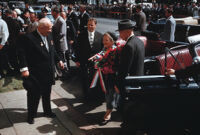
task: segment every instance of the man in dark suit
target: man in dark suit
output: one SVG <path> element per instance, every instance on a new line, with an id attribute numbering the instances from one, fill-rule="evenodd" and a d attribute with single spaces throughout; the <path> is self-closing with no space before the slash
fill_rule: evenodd
<path id="1" fill-rule="evenodd" d="M 176 22 L 172 15 L 173 11 L 172 9 L 168 8 L 167 10 L 166 8 L 165 15 L 167 18 L 167 20 L 164 28 L 164 32 L 162 33 L 161 34 L 161 39 L 163 40 L 167 40 L 173 42 L 175 40 L 175 36 Z"/>
<path id="2" fill-rule="evenodd" d="M 17 20 L 13 19 L 12 14 L 12 10 L 9 9 L 4 12 L 6 12 L 6 16 L 5 20 L 7 24 L 9 32 L 8 44 L 6 45 L 7 47 L 7 53 L 9 62 L 14 69 L 16 74 L 19 70 L 18 63 L 17 64 L 16 49 L 16 41 L 20 33 L 20 29 L 21 29 L 19 22 Z M 8 67 L 7 72 L 8 70 L 8 74 L 12 74 L 13 70 Z"/>
<path id="3" fill-rule="evenodd" d="M 97 22 L 96 19 L 92 18 L 91 17 L 88 21 L 87 25 L 88 29 L 81 32 L 78 37 L 78 41 L 76 51 L 77 59 L 77 63 L 76 61 L 77 66 L 80 66 L 81 71 L 82 85 L 83 91 L 85 95 L 84 95 L 87 99 L 87 95 L 90 81 L 89 83 L 89 81 L 93 76 L 94 70 L 93 63 L 90 63 L 88 60 L 89 58 L 99 52 L 102 48 L 103 47 L 102 42 L 102 34 L 96 31 L 96 26 Z M 88 75 L 88 71 L 89 69 L 89 73 Z"/>
<path id="4" fill-rule="evenodd" d="M 55 44 L 55 48 L 60 57 L 64 59 L 62 60 L 65 60 L 65 53 L 68 49 L 67 41 L 66 37 L 67 39 L 66 33 L 67 35 L 66 23 L 62 17 L 60 15 L 60 9 L 56 7 L 54 7 L 53 9 L 52 7 L 51 13 L 55 20 L 54 23 L 52 30 L 53 40 Z"/>
<path id="5" fill-rule="evenodd" d="M 51 108 L 50 101 L 51 88 L 53 84 L 55 84 L 54 74 L 55 70 L 55 62 L 59 63 L 60 67 L 64 69 L 64 65 L 56 53 L 54 46 L 53 40 L 50 34 L 52 29 L 52 24 L 48 18 L 44 18 L 39 21 L 38 25 L 37 30 L 31 33 L 24 35 L 21 36 L 18 41 L 18 53 L 20 69 L 23 79 L 23 85 L 27 92 L 28 117 L 27 121 L 30 125 L 34 123 L 34 118 L 37 114 L 37 110 L 39 102 L 40 97 L 42 97 L 42 103 L 45 117 L 49 117 L 53 118 L 57 116 L 52 112 Z"/>
<path id="6" fill-rule="evenodd" d="M 136 8 L 136 16 L 135 14 L 136 28 L 134 33 L 136 33 L 134 34 L 140 36 L 142 31 L 145 31 L 146 29 L 146 16 L 144 12 L 142 10 L 142 6 L 141 5 L 137 5 Z"/>
<path id="7" fill-rule="evenodd" d="M 84 5 L 80 5 L 80 11 L 81 13 L 79 17 L 80 19 L 80 24 L 78 34 L 83 31 L 86 30 L 87 30 L 87 26 L 88 20 L 90 17 L 88 13 L 86 11 L 86 6 Z"/>
<path id="8" fill-rule="evenodd" d="M 76 32 L 76 34 L 79 29 L 79 24 L 78 17 L 74 11 L 73 12 L 73 8 L 71 4 L 68 8 L 68 13 L 67 20 L 72 22 L 75 28 Z"/>
<path id="9" fill-rule="evenodd" d="M 124 47 L 123 47 L 119 56 L 119 62 L 116 80 L 116 87 L 115 87 L 119 92 L 120 90 L 120 94 L 122 97 L 122 101 L 124 97 L 124 85 L 125 77 L 129 75 L 132 76 L 138 76 L 143 75 L 144 69 L 144 56 L 145 52 L 144 47 L 144 43 L 138 38 L 134 35 L 133 29 L 136 23 L 128 19 L 124 20 L 123 20 L 118 23 L 118 30 L 122 39 L 126 41 L 126 43 Z"/>
<path id="10" fill-rule="evenodd" d="M 4 67 L 6 67 L 6 69 L 9 69 L 8 57 L 7 50 L 8 49 L 6 49 L 8 45 L 6 43 L 8 39 L 9 35 L 9 32 L 8 27 L 5 21 L 1 18 L 0 19 L 0 79 L 4 77 L 5 77 L 5 75 L 3 71 L 4 71 Z M 2 13 L 0 10 L 0 17 L 2 17 Z"/>

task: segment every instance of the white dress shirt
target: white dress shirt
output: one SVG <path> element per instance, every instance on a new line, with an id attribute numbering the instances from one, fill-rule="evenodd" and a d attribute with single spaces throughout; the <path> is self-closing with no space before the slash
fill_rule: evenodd
<path id="1" fill-rule="evenodd" d="M 83 17 L 86 12 L 87 11 L 84 11 L 81 16 L 82 19 Z"/>
<path id="2" fill-rule="evenodd" d="M 48 45 L 47 38 L 45 36 L 41 35 L 41 34 L 37 29 L 37 31 L 41 38 L 47 50 L 49 51 L 49 46 Z"/>
<path id="3" fill-rule="evenodd" d="M 94 33 L 96 32 L 89 32 L 88 30 L 88 38 L 91 46 L 91 48 L 94 41 Z"/>
<path id="4" fill-rule="evenodd" d="M 0 45 L 5 45 L 5 43 L 6 43 L 9 36 L 9 33 L 8 28 L 6 22 L 2 19 L 0 19 L 0 38 L 1 40 Z"/>
<path id="5" fill-rule="evenodd" d="M 133 32 L 127 39 L 126 41 L 127 41 L 132 37 L 134 36 Z"/>

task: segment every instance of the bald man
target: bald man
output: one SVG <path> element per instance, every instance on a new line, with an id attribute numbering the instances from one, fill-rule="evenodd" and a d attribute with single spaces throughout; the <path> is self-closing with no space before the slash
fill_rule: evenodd
<path id="1" fill-rule="evenodd" d="M 48 18 L 42 18 L 38 23 L 38 25 L 37 30 L 31 33 L 24 35 L 20 38 L 18 42 L 19 48 L 18 53 L 19 55 L 20 71 L 22 75 L 23 79 L 23 85 L 27 92 L 28 117 L 27 121 L 30 125 L 34 123 L 34 118 L 37 114 L 37 110 L 39 102 L 40 97 L 42 97 L 42 103 L 45 117 L 49 117 L 53 118 L 57 116 L 52 112 L 50 102 L 51 87 L 55 82 L 54 76 L 54 72 L 55 62 L 59 63 L 60 67 L 64 69 L 64 65 L 56 53 L 54 48 L 54 44 L 51 36 L 52 24 Z"/>

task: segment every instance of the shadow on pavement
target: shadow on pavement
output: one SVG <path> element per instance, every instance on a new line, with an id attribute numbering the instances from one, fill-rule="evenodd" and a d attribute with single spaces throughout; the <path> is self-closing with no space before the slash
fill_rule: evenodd
<path id="1" fill-rule="evenodd" d="M 87 135 L 93 134 L 96 135 L 117 135 L 116 133 L 118 132 L 120 128 L 119 124 L 118 124 L 117 128 L 115 124 L 113 124 L 114 126 L 113 128 L 112 123 L 110 126 L 106 126 L 108 125 L 101 127 L 99 124 L 103 117 L 105 113 L 106 109 L 104 96 L 105 96 L 101 89 L 99 87 L 97 90 L 93 89 L 91 89 L 89 96 L 90 98 L 87 100 L 83 99 L 83 95 L 81 87 L 81 80 L 79 76 L 80 72 L 77 68 L 73 68 L 70 75 L 68 78 L 62 79 L 62 82 L 61 87 L 68 93 L 72 94 L 75 97 L 65 97 L 58 99 L 54 99 L 53 101 L 58 107 L 67 106 L 68 109 L 65 111 L 66 115 L 70 116 L 70 117 L 77 125 L 77 126 L 82 127 L 84 128 L 80 128 L 85 131 Z M 113 111 L 112 116 L 112 122 L 114 123 L 121 123 L 121 117 L 119 113 Z"/>
<path id="2" fill-rule="evenodd" d="M 0 129 L 11 127 L 14 125 L 12 124 L 26 122 L 27 114 L 26 109 L 17 108 L 13 108 L 11 109 L 0 109 Z"/>

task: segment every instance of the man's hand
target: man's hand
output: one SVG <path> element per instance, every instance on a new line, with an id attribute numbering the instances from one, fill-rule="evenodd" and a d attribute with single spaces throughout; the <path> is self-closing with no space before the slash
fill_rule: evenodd
<path id="1" fill-rule="evenodd" d="M 29 75 L 29 71 L 28 70 L 26 71 L 21 72 L 22 77 L 23 77 L 27 78 Z"/>
<path id="2" fill-rule="evenodd" d="M 59 67 L 62 69 L 64 69 L 64 63 L 61 61 L 59 61 Z"/>
<path id="3" fill-rule="evenodd" d="M 168 75 L 172 75 L 175 74 L 175 70 L 173 69 L 167 69 L 166 73 L 164 74 Z"/>
<path id="4" fill-rule="evenodd" d="M 0 51 L 3 47 L 4 46 L 0 44 Z"/>
<path id="5" fill-rule="evenodd" d="M 70 40 L 69 43 L 71 45 L 73 45 L 74 41 L 72 40 Z"/>
<path id="6" fill-rule="evenodd" d="M 117 94 L 118 93 L 119 95 L 120 92 L 117 86 L 115 85 L 114 84 L 114 88 Z"/>
<path id="7" fill-rule="evenodd" d="M 80 63 L 78 62 L 76 62 L 76 66 L 79 67 L 80 67 Z"/>
<path id="8" fill-rule="evenodd" d="M 88 59 L 88 61 L 92 61 L 95 60 L 96 56 L 96 55 L 93 56 Z"/>

